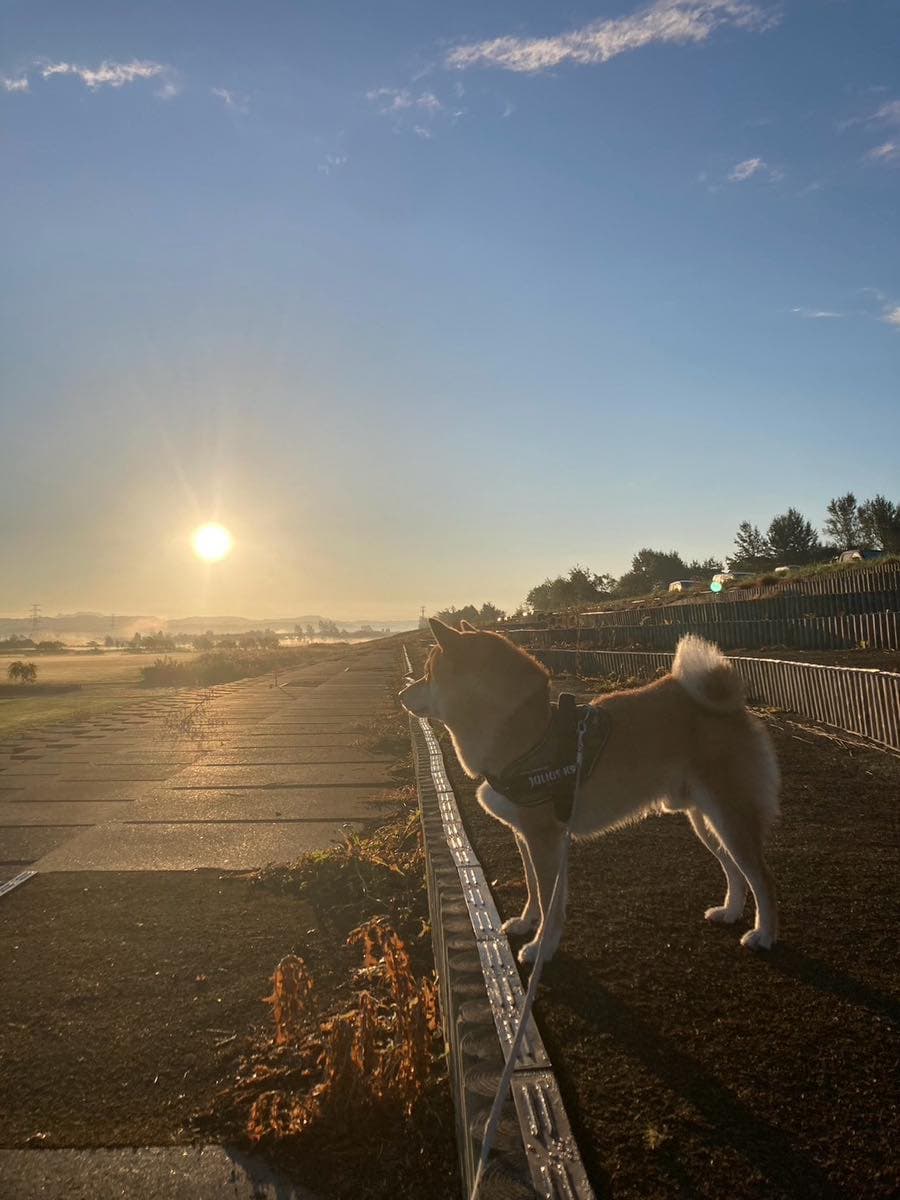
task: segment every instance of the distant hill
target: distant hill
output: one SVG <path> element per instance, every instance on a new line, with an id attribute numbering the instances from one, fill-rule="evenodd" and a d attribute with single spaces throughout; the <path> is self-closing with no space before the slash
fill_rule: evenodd
<path id="1" fill-rule="evenodd" d="M 136 631 L 145 634 L 161 630 L 175 634 L 200 634 L 210 630 L 217 634 L 240 633 L 255 629 L 270 629 L 287 634 L 293 633 L 296 626 L 317 628 L 323 617 L 317 614 L 272 618 L 249 618 L 237 616 L 192 616 L 180 618 L 163 618 L 148 614 L 115 614 L 92 612 L 77 612 L 40 617 L 37 636 L 60 635 L 98 640 L 112 633 L 118 638 L 131 638 Z M 377 629 L 388 628 L 393 632 L 416 628 L 416 618 L 386 620 L 360 618 L 351 620 L 340 620 L 335 623 L 342 629 L 354 629 L 367 625 Z M 33 624 L 30 617 L 0 617 L 0 638 L 16 635 L 30 636 Z"/>
<path id="2" fill-rule="evenodd" d="M 295 617 L 261 618 L 248 618 L 228 615 L 207 617 L 195 616 L 180 618 L 170 618 L 163 621 L 160 627 L 171 633 L 201 633 L 211 630 L 215 633 L 239 633 L 254 629 L 262 629 L 269 628 L 277 631 L 292 632 L 297 624 L 304 626 L 310 624 L 317 626 L 323 618 L 316 614 Z"/>

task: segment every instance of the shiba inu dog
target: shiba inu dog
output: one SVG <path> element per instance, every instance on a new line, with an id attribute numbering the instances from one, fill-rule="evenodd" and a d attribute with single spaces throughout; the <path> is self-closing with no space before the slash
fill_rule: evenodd
<path id="1" fill-rule="evenodd" d="M 606 744 L 577 789 L 567 824 L 575 837 L 593 836 L 656 812 L 684 812 L 696 836 L 721 864 L 727 885 L 723 904 L 707 909 L 704 917 L 711 922 L 734 923 L 742 916 L 749 888 L 756 904 L 755 924 L 740 941 L 752 949 L 770 949 L 778 935 L 774 881 L 763 855 L 763 838 L 778 813 L 779 772 L 774 752 L 763 724 L 746 711 L 743 687 L 731 664 L 713 644 L 690 634 L 679 641 L 671 673 L 639 689 L 608 694 L 592 700 L 607 724 Z M 429 653 L 424 675 L 399 693 L 401 702 L 413 715 L 435 719 L 446 725 L 463 768 L 472 777 L 487 776 L 495 783 L 545 737 L 552 718 L 548 671 L 530 655 L 499 634 L 476 630 L 465 622 L 460 632 L 434 619 L 429 623 L 438 644 Z M 519 952 L 520 962 L 533 962 L 542 935 L 545 959 L 555 953 L 563 929 L 565 891 L 552 927 L 545 927 L 550 898 L 563 856 L 565 828 L 552 802 L 517 804 L 485 780 L 476 792 L 482 807 L 513 830 L 524 866 L 529 896 L 521 916 L 504 922 L 506 933 L 535 936 Z"/>

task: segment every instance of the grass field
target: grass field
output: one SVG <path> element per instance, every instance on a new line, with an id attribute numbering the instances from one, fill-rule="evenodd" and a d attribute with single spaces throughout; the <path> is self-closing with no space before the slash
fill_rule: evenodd
<path id="1" fill-rule="evenodd" d="M 24 653 L 0 655 L 0 682 L 5 683 L 9 664 L 19 659 L 36 663 L 38 685 L 79 686 L 81 690 L 59 694 L 37 694 L 26 685 L 21 685 L 21 695 L 0 697 L 0 739 L 32 726 L 86 718 L 138 699 L 145 699 L 153 691 L 140 686 L 140 670 L 154 661 L 155 655 L 112 651 L 99 654 L 78 651 L 66 654 L 40 655 Z M 179 661 L 189 661 L 196 656 L 192 651 L 176 655 Z"/>

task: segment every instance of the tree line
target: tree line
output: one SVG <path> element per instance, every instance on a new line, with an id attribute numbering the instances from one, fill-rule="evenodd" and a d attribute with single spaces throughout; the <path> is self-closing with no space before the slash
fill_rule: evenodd
<path id="1" fill-rule="evenodd" d="M 547 579 L 529 590 L 524 605 L 513 616 L 537 612 L 547 612 L 651 594 L 664 589 L 674 580 L 690 579 L 707 584 L 715 574 L 725 571 L 761 573 L 779 566 L 800 566 L 829 561 L 841 552 L 853 549 L 871 549 L 890 554 L 900 554 L 900 506 L 880 494 L 859 503 L 850 491 L 829 501 L 821 534 L 798 509 L 791 507 L 772 518 L 765 532 L 747 520 L 740 522 L 734 540 L 734 552 L 723 562 L 714 557 L 686 561 L 676 549 L 667 551 L 644 547 L 633 556 L 630 569 L 618 578 L 606 572 L 597 573 L 578 563 L 564 575 Z M 450 607 L 434 615 L 456 627 L 462 618 L 475 625 L 490 625 L 507 616 L 492 603 L 484 603 L 480 608 L 470 604 L 459 609 Z"/>
<path id="2" fill-rule="evenodd" d="M 740 523 L 735 539 L 735 553 L 729 560 L 729 570 L 763 570 L 772 565 L 803 565 L 829 559 L 842 551 L 867 548 L 893 554 L 900 553 L 900 507 L 879 494 L 870 500 L 858 502 L 853 492 L 831 499 L 827 507 L 823 531 L 826 541 L 820 540 L 819 533 L 797 509 L 791 508 L 773 518 L 765 534 L 747 520 Z"/>

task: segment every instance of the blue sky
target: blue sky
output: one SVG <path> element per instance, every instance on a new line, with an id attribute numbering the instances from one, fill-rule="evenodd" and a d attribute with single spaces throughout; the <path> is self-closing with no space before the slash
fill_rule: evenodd
<path id="1" fill-rule="evenodd" d="M 5 3 L 0 32 L 4 278 L 0 332 L 3 559 L 0 612 L 67 609 L 272 615 L 306 611 L 388 617 L 485 599 L 513 608 L 533 584 L 578 562 L 620 574 L 639 547 L 678 548 L 686 557 L 727 554 L 741 519 L 761 524 L 793 504 L 820 526 L 828 498 L 848 490 L 900 499 L 900 5 L 893 0 L 690 0 L 428 4 L 420 0 Z M 235 532 L 235 553 L 213 569 L 192 559 L 190 529 L 214 517 Z"/>

